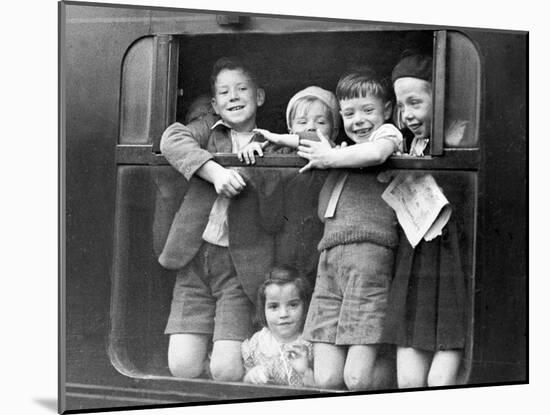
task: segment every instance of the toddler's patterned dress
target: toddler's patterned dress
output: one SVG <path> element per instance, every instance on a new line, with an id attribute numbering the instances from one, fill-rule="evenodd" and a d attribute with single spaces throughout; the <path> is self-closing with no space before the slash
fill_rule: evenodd
<path id="1" fill-rule="evenodd" d="M 289 343 L 281 343 L 275 338 L 268 328 L 264 327 L 250 338 L 244 341 L 241 348 L 246 373 L 256 366 L 263 366 L 266 370 L 270 384 L 297 386 L 304 386 L 303 374 L 296 371 L 292 366 L 288 354 L 296 345 L 307 350 L 308 368 L 312 367 L 313 356 L 311 343 L 301 338 Z"/>

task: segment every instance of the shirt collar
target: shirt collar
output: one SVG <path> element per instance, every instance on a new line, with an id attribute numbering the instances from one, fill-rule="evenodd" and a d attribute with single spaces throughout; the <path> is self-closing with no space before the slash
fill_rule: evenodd
<path id="1" fill-rule="evenodd" d="M 429 138 L 421 138 L 415 137 L 411 143 L 410 148 L 409 154 L 413 156 L 421 157 L 424 156 L 424 152 L 429 142 Z"/>
<path id="2" fill-rule="evenodd" d="M 226 124 L 223 120 L 221 118 L 213 124 L 211 128 L 211 130 L 212 130 L 219 126 L 223 126 L 227 128 L 228 129 L 232 130 L 232 128 Z M 254 128 L 256 128 L 255 126 Z"/>
<path id="3" fill-rule="evenodd" d="M 213 130 L 217 127 L 219 126 L 223 126 L 229 129 L 232 129 L 223 121 L 224 120 L 220 118 L 217 122 L 212 125 L 211 130 Z"/>

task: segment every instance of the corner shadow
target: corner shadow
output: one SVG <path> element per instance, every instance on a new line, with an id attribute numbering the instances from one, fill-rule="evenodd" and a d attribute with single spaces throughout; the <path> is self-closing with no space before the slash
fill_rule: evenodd
<path id="1" fill-rule="evenodd" d="M 55 413 L 57 413 L 57 399 L 47 398 L 35 398 L 34 401 L 38 404 L 49 410 L 50 410 Z"/>

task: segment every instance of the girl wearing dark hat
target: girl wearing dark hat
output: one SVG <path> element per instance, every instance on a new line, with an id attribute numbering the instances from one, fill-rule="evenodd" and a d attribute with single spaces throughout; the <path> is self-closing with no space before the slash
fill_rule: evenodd
<path id="1" fill-rule="evenodd" d="M 432 76 L 432 57 L 424 55 L 410 55 L 403 58 L 395 67 L 392 73 L 392 80 L 395 92 L 400 98 L 397 102 L 397 107 L 401 124 L 414 134 L 414 138 L 408 148 L 409 154 L 415 156 L 423 156 L 429 143 L 432 119 L 432 90 L 431 86 Z"/>
<path id="2" fill-rule="evenodd" d="M 398 386 L 402 388 L 449 385 L 456 384 L 465 345 L 465 280 L 461 265 L 458 241 L 457 220 L 454 214 L 444 229 L 441 236 L 428 242 L 423 240 L 413 249 L 402 230 L 396 257 L 395 273 L 390 292 L 386 324 L 383 338 L 385 342 L 397 345 L 397 368 Z M 407 152 L 414 156 L 423 156 L 429 149 L 432 118 L 432 57 L 424 55 L 407 55 L 394 67 L 392 78 L 400 119 L 403 125 L 415 135 Z M 444 190 L 448 199 L 453 205 L 453 185 Z"/>

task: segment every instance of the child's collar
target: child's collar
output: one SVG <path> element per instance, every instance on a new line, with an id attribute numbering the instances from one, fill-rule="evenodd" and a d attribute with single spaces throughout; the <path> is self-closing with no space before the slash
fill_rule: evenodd
<path id="1" fill-rule="evenodd" d="M 410 145 L 410 148 L 409 155 L 413 156 L 422 157 L 424 156 L 424 152 L 426 149 L 428 145 L 430 140 L 429 137 L 423 138 L 414 137 Z"/>
<path id="2" fill-rule="evenodd" d="M 218 127 L 221 126 L 222 126 L 238 134 L 251 134 L 255 133 L 253 131 L 247 132 L 241 132 L 241 133 L 232 129 L 231 127 L 220 118 L 220 119 L 213 124 L 211 128 L 211 130 L 213 130 Z M 256 127 L 257 126 L 253 127 L 256 128 Z"/>
<path id="3" fill-rule="evenodd" d="M 220 118 L 219 120 L 212 125 L 211 130 L 213 130 L 217 127 L 219 126 L 223 126 L 229 129 L 231 129 L 231 127 L 226 124 L 223 120 L 223 119 Z"/>

